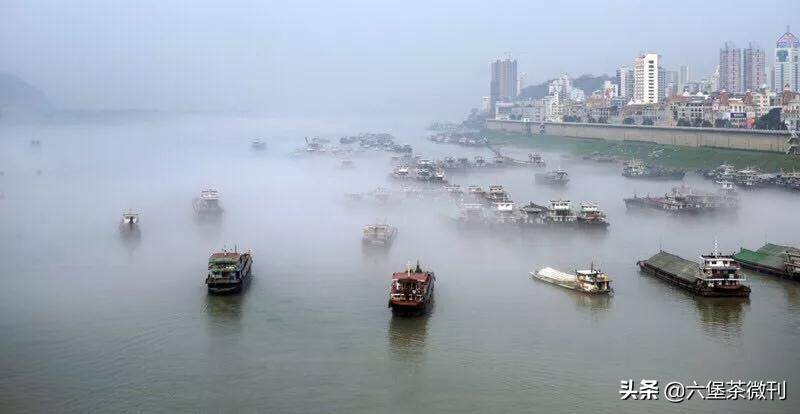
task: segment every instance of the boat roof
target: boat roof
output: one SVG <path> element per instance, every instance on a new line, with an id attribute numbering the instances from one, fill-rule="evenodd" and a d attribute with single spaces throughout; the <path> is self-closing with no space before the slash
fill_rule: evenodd
<path id="1" fill-rule="evenodd" d="M 237 261 L 246 253 L 232 252 L 216 252 L 211 254 L 209 258 L 209 263 L 221 263 L 233 261 Z"/>
<path id="2" fill-rule="evenodd" d="M 423 272 L 419 273 L 415 272 L 397 272 L 393 274 L 392 279 L 395 280 L 412 279 L 416 281 L 423 282 L 428 281 L 430 274 L 429 272 Z"/>
<path id="3" fill-rule="evenodd" d="M 687 260 L 675 255 L 662 251 L 660 251 L 645 261 L 648 263 L 660 269 L 671 273 L 685 280 L 693 282 L 698 278 L 698 272 L 699 264 L 695 262 Z"/>
<path id="4" fill-rule="evenodd" d="M 743 248 L 733 256 L 735 260 L 742 262 L 755 264 L 776 269 L 783 269 L 785 260 L 785 252 L 800 253 L 800 249 L 794 248 L 789 246 L 785 246 L 768 243 L 756 251 L 749 250 Z"/>

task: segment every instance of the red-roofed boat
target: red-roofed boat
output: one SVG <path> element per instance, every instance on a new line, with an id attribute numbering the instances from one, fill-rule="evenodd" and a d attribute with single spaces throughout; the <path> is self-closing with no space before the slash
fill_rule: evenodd
<path id="1" fill-rule="evenodd" d="M 394 273 L 392 276 L 388 306 L 395 314 L 417 314 L 424 313 L 429 307 L 433 299 L 435 276 L 434 272 L 422 270 L 418 262 L 416 268 L 412 268 L 410 264 L 407 266 L 406 271 Z"/>

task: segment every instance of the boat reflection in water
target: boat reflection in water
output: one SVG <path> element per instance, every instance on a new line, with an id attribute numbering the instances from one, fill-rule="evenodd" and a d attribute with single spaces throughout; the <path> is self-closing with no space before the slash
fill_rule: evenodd
<path id="1" fill-rule="evenodd" d="M 428 314 L 415 318 L 390 317 L 388 336 L 392 359 L 398 360 L 404 362 L 422 362 L 424 358 L 425 341 L 427 334 L 427 324 L 433 310 L 433 304 L 429 310 Z"/>
<path id="2" fill-rule="evenodd" d="M 701 327 L 706 334 L 712 337 L 722 340 L 727 343 L 732 342 L 736 338 L 740 336 L 742 331 L 743 317 L 745 307 L 749 306 L 749 298 L 715 298 L 695 297 L 694 300 L 696 308 L 698 312 L 698 321 Z"/>
<path id="3" fill-rule="evenodd" d="M 206 295 L 204 312 L 207 318 L 209 335 L 214 336 L 221 336 L 240 331 L 242 314 L 247 295 L 228 295 L 224 296 L 216 295 Z"/>

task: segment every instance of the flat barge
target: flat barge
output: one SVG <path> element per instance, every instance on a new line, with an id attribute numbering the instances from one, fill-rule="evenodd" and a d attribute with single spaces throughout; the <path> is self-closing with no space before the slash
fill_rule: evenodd
<path id="1" fill-rule="evenodd" d="M 670 283 L 699 295 L 709 297 L 749 297 L 751 289 L 742 283 L 745 279 L 739 272 L 740 267 L 731 255 L 723 255 L 716 252 L 701 256 L 704 263 L 700 264 L 663 251 L 662 250 L 648 259 L 642 260 L 637 263 L 642 270 Z"/>
<path id="2" fill-rule="evenodd" d="M 788 246 L 778 245 L 769 243 L 754 251 L 742 248 L 733 257 L 742 267 L 748 269 L 764 274 L 773 275 L 797 281 L 800 281 L 800 249 Z"/>
<path id="3" fill-rule="evenodd" d="M 434 272 L 425 270 L 423 270 L 418 263 L 414 269 L 409 264 L 404 272 L 393 273 L 390 288 L 388 306 L 394 314 L 401 315 L 416 315 L 424 313 L 428 310 L 433 300 L 434 287 L 436 278 Z"/>
<path id="4" fill-rule="evenodd" d="M 549 267 L 542 268 L 535 272 L 530 272 L 531 277 L 572 290 L 592 294 L 611 294 L 613 290 L 610 285 L 611 281 L 606 274 L 592 266 L 589 270 L 576 270 L 574 274 L 565 273 Z"/>
<path id="5" fill-rule="evenodd" d="M 222 251 L 213 253 L 209 258 L 208 263 L 208 273 L 205 282 L 207 286 L 209 294 L 225 294 L 241 292 L 245 284 L 248 283 L 251 277 L 252 257 L 249 252 L 245 253 Z"/>

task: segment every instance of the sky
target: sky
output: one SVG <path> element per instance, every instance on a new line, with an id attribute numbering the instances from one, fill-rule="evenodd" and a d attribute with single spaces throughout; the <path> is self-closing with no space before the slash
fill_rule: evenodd
<path id="1" fill-rule="evenodd" d="M 727 40 L 744 47 L 750 40 L 765 47 L 770 65 L 775 41 L 789 24 L 800 37 L 800 1 L 657 1 L 653 2 L 597 1 L 548 2 L 507 0 L 502 2 L 478 1 L 281 1 L 25 0 L 0 0 L 0 70 L 11 72 L 42 89 L 57 107 L 67 109 L 148 109 L 186 111 L 246 111 L 269 114 L 421 117 L 427 119 L 459 119 L 488 92 L 489 62 L 509 52 L 519 60 L 519 71 L 526 73 L 530 85 L 561 74 L 611 74 L 643 51 L 660 53 L 667 69 L 689 64 L 692 78 L 700 78 L 717 66 L 719 48 Z"/>

